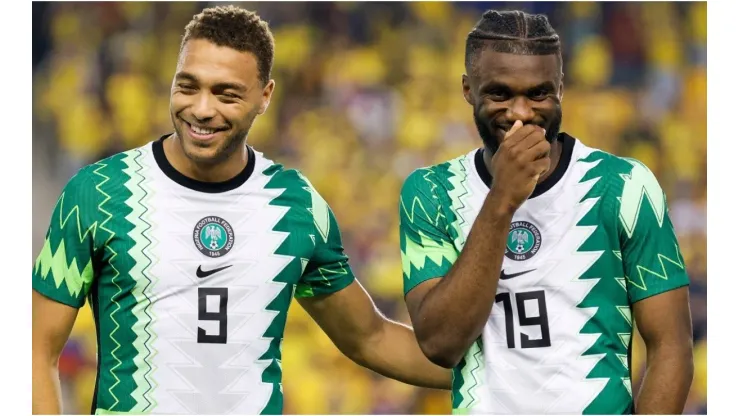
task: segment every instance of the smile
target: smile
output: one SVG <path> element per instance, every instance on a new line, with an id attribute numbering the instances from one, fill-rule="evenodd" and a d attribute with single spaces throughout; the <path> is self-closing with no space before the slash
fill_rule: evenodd
<path id="1" fill-rule="evenodd" d="M 195 126 L 183 120 L 182 121 L 188 126 L 188 131 L 193 138 L 200 140 L 209 140 L 213 138 L 220 132 L 226 130 L 225 128 L 214 128 Z"/>

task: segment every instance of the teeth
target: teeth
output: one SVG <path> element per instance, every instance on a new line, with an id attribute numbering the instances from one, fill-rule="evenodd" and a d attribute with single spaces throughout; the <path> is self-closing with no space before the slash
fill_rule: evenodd
<path id="1" fill-rule="evenodd" d="M 197 133 L 199 134 L 206 135 L 215 133 L 215 130 L 213 129 L 207 129 L 194 126 L 191 125 L 192 130 Z"/>

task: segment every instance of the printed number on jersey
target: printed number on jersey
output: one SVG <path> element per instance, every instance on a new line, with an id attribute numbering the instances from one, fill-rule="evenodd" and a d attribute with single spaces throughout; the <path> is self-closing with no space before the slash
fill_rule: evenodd
<path id="1" fill-rule="evenodd" d="M 198 290 L 198 317 L 199 321 L 214 321 L 219 323 L 217 334 L 208 334 L 204 328 L 198 327 L 197 340 L 198 343 L 210 343 L 223 344 L 227 343 L 227 316 L 228 288 L 199 287 Z M 218 297 L 218 312 L 208 311 L 208 297 Z"/>
<path id="2" fill-rule="evenodd" d="M 514 297 L 517 311 L 519 328 L 536 325 L 540 327 L 541 333 L 541 338 L 535 339 L 524 333 L 520 333 L 520 348 L 542 348 L 551 346 L 550 334 L 546 303 L 544 290 L 533 291 L 516 293 L 503 292 L 496 295 L 495 299 L 495 303 L 502 303 L 504 309 L 506 337 L 508 348 L 516 348 L 516 344 L 514 315 L 512 297 Z M 537 303 L 538 314 L 532 314 L 527 312 L 525 305 L 527 300 L 535 300 Z"/>

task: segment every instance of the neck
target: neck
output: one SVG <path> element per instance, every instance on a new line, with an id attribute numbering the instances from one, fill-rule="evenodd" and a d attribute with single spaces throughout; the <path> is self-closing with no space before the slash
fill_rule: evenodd
<path id="1" fill-rule="evenodd" d="M 541 183 L 551 176 L 558 165 L 562 152 L 562 142 L 556 139 L 552 142 L 549 156 L 551 161 L 549 170 L 538 178 L 538 183 Z M 483 158 L 487 169 L 493 178 L 493 170 L 491 164 L 494 153 L 486 146 L 484 149 Z"/>
<path id="2" fill-rule="evenodd" d="M 233 152 L 224 158 L 211 162 L 199 162 L 194 160 L 186 155 L 179 137 L 174 133 L 163 141 L 163 149 L 166 157 L 172 167 L 185 176 L 198 181 L 215 183 L 227 181 L 235 177 L 244 170 L 248 163 L 249 157 L 249 153 L 245 145 L 239 146 L 238 150 Z"/>

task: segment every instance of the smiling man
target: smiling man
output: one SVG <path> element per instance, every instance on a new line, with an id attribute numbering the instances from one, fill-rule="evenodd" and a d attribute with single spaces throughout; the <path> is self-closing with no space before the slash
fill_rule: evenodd
<path id="1" fill-rule="evenodd" d="M 469 105 L 484 146 L 454 160 L 414 171 L 403 185 L 400 204 L 400 233 L 406 303 L 421 348 L 433 362 L 454 369 L 452 404 L 456 413 L 573 414 L 682 413 L 693 375 L 692 332 L 688 298 L 688 279 L 661 186 L 647 167 L 635 160 L 617 157 L 589 146 L 560 130 L 564 87 L 559 37 L 544 16 L 514 11 L 486 11 L 467 39 L 462 91 Z M 631 387 L 630 356 L 634 321 L 647 346 L 647 372 L 635 401 Z"/>
<path id="2" fill-rule="evenodd" d="M 80 309 L 87 297 L 93 308 L 98 338 L 98 372 L 91 413 L 99 414 L 281 414 L 283 405 L 281 347 L 288 309 L 294 296 L 342 352 L 356 362 L 379 373 L 413 385 L 450 389 L 451 372 L 428 361 L 409 327 L 385 319 L 353 275 L 342 246 L 339 227 L 330 208 L 305 177 L 270 160 L 247 145 L 247 135 L 256 117 L 266 111 L 276 84 L 270 78 L 273 56 L 273 39 L 267 24 L 253 13 L 231 6 L 203 10 L 186 27 L 171 91 L 171 116 L 175 132 L 146 145 L 114 156 L 83 168 L 68 182 L 55 207 L 46 239 L 33 271 L 33 414 L 59 414 L 61 409 L 57 362 Z"/>

